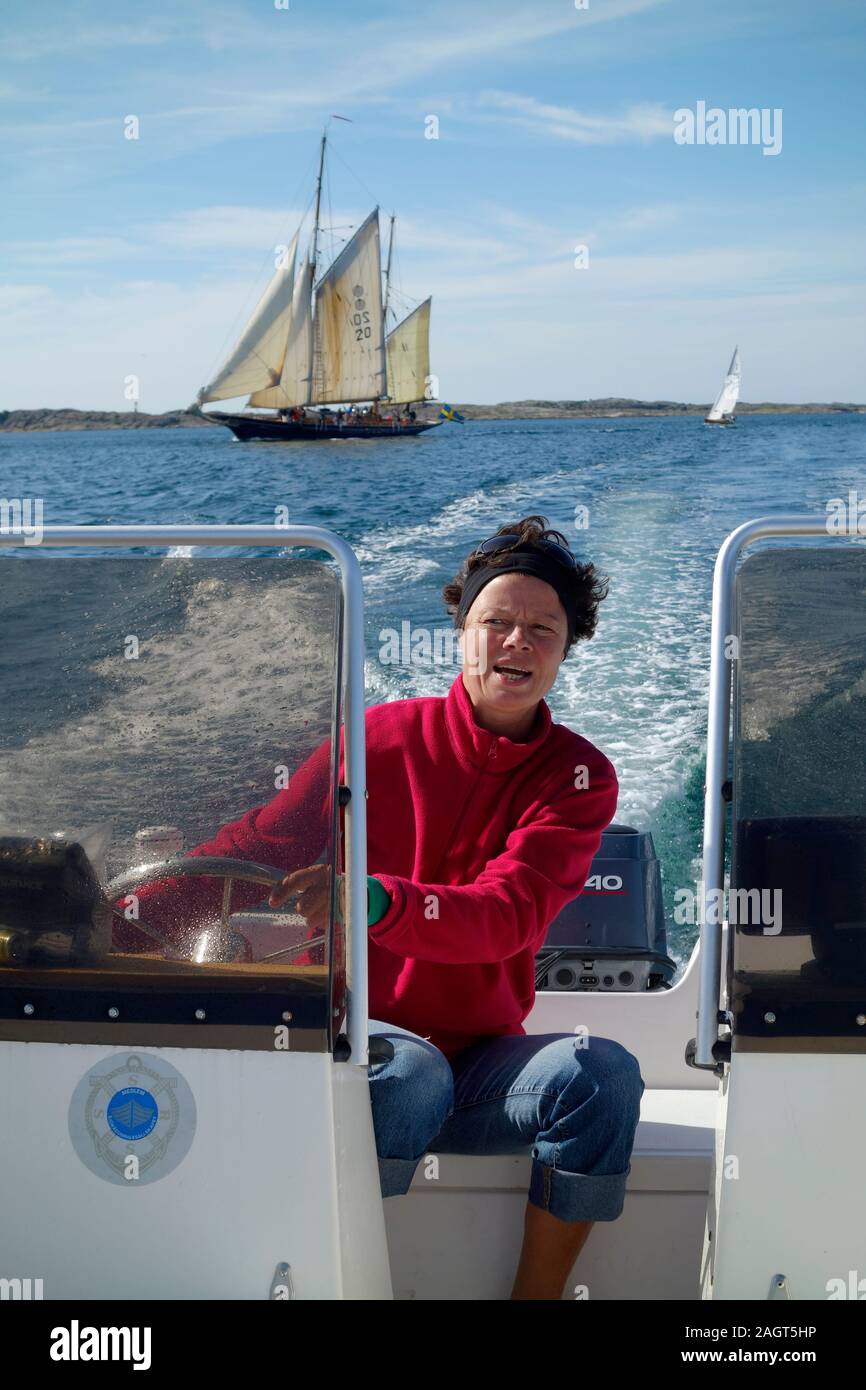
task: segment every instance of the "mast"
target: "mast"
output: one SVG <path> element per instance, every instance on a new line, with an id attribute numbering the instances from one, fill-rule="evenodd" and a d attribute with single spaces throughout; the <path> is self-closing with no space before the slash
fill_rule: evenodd
<path id="1" fill-rule="evenodd" d="M 390 283 L 391 266 L 394 235 L 394 226 L 396 217 L 393 213 L 390 218 L 389 244 L 385 276 L 385 289 L 383 313 L 383 319 L 387 332 L 387 314 L 389 305 Z"/>
<path id="2" fill-rule="evenodd" d="M 317 252 L 322 186 L 327 134 L 327 126 L 321 138 L 320 156 L 316 195 L 313 232 L 310 255 L 310 280 L 311 318 L 313 322 L 313 333 L 312 337 L 313 347 L 306 404 L 309 404 L 313 401 L 317 360 L 315 325 L 315 302 L 314 289 L 316 274 Z"/>
<path id="3" fill-rule="evenodd" d="M 388 254 L 387 259 L 385 277 L 385 290 L 383 312 L 383 338 L 387 340 L 387 316 L 389 304 L 391 266 L 394 236 L 394 226 L 396 218 L 395 214 L 391 214 L 390 219 Z M 387 358 L 387 353 L 385 349 L 383 364 L 383 398 L 388 399 Z"/>
<path id="4" fill-rule="evenodd" d="M 326 129 L 322 136 L 320 150 L 320 158 L 316 194 L 315 210 L 312 245 L 311 250 L 311 260 L 313 268 L 313 278 L 315 278 L 315 270 L 316 262 L 322 186 L 327 134 Z"/>

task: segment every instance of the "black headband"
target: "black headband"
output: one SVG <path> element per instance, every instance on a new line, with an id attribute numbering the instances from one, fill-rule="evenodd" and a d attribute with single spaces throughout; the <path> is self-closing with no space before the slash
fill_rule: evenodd
<path id="1" fill-rule="evenodd" d="M 529 574 L 541 579 L 554 589 L 561 601 L 567 617 L 569 641 L 574 637 L 577 623 L 577 611 L 573 588 L 574 571 L 570 571 L 561 563 L 537 551 L 531 550 L 512 550 L 497 558 L 497 564 L 483 565 L 470 571 L 464 581 L 462 594 L 455 616 L 456 627 L 463 627 L 466 615 L 480 592 L 491 581 L 506 572 L 516 572 Z"/>

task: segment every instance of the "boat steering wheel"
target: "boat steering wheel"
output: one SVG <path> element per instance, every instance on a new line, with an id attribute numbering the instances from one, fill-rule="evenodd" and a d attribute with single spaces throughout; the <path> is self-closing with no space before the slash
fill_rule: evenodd
<path id="1" fill-rule="evenodd" d="M 230 924 L 230 907 L 232 888 L 235 881 L 250 882 L 272 888 L 283 881 L 287 871 L 253 862 L 216 856 L 179 856 L 139 865 L 114 878 L 107 886 L 106 895 L 113 913 L 134 925 L 161 946 L 169 958 L 190 959 L 186 954 L 179 954 L 177 946 L 160 932 L 138 918 L 129 919 L 115 904 L 118 899 L 128 897 L 141 885 L 156 879 L 186 877 L 218 877 L 224 880 L 220 922 L 218 926 L 205 929 L 196 937 L 191 955 L 193 962 L 201 964 L 214 961 L 227 962 L 252 959 L 251 946 L 246 937 Z M 324 942 L 326 938 L 324 933 L 267 955 L 263 960 L 269 961 L 288 956 Z"/>

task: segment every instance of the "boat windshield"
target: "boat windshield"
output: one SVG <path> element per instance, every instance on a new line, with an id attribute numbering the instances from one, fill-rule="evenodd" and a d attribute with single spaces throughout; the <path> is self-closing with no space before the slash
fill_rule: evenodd
<path id="1" fill-rule="evenodd" d="M 858 546 L 773 546 L 746 559 L 737 578 L 737 657 L 735 665 L 732 893 L 728 904 L 733 940 L 731 988 L 737 1031 L 755 1036 L 848 1037 L 863 1040 L 862 1007 L 866 970 L 866 626 L 866 551 Z"/>
<path id="2" fill-rule="evenodd" d="M 76 1039 L 102 1038 L 108 1022 L 124 1044 L 124 1026 L 160 1025 L 167 1043 L 178 1028 L 247 1026 L 251 1046 L 274 1046 L 275 1029 L 291 1030 L 285 1046 L 315 1049 L 331 1045 L 343 1011 L 345 953 L 337 899 L 341 593 L 336 570 L 322 560 L 218 553 L 205 549 L 191 553 L 3 556 L 0 621 L 4 635 L 0 664 L 0 1028 L 10 1019 L 74 1021 Z"/>

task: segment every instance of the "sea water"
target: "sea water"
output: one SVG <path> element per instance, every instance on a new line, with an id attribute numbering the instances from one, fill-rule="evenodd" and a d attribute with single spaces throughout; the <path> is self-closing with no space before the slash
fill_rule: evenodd
<path id="1" fill-rule="evenodd" d="M 367 702 L 446 692 L 458 671 L 440 590 L 475 543 L 526 514 L 541 513 L 611 580 L 595 638 L 573 650 L 548 698 L 554 717 L 585 735 L 613 760 L 622 786 L 616 820 L 653 831 L 669 908 L 676 888 L 695 883 L 700 846 L 712 574 L 716 553 L 727 532 L 750 518 L 785 511 L 824 517 L 830 499 L 866 492 L 866 415 L 742 416 L 734 429 L 709 428 L 697 417 L 579 421 L 498 421 L 449 424 L 416 439 L 287 445 L 238 442 L 218 428 L 0 434 L 0 498 L 41 498 L 45 524 L 272 523 L 277 519 L 332 528 L 354 546 L 364 576 Z M 260 658 L 268 627 L 233 609 L 233 596 L 218 589 L 208 593 L 208 624 L 235 632 L 239 662 Z M 67 720 L 75 703 L 74 672 L 38 712 L 41 739 L 68 740 Z M 671 952 L 680 960 L 693 943 L 695 928 L 674 925 L 668 917 Z M 178 778 L 197 752 L 180 741 L 173 753 Z M 3 643 L 27 641 L 26 607 Z M 166 605 L 164 625 L 185 623 L 183 605 Z"/>

